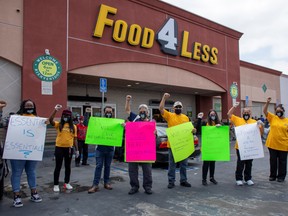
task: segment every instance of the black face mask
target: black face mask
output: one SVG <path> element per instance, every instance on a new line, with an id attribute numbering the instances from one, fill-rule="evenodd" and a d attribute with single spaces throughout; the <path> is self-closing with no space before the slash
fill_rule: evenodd
<path id="1" fill-rule="evenodd" d="M 105 112 L 105 117 L 108 118 L 112 118 L 112 113 L 111 112 L 107 112 L 106 114 Z"/>
<path id="2" fill-rule="evenodd" d="M 29 114 L 35 113 L 34 112 L 34 108 L 24 108 L 24 113 Z"/>
<path id="3" fill-rule="evenodd" d="M 277 111 L 276 114 L 280 119 L 284 114 L 284 112 L 282 111 Z"/>
<path id="4" fill-rule="evenodd" d="M 210 119 L 213 121 L 215 121 L 216 117 L 217 116 L 212 115 L 211 117 L 210 115 Z"/>
<path id="5" fill-rule="evenodd" d="M 139 115 L 142 120 L 146 119 L 147 115 L 146 116 L 146 112 L 140 112 Z"/>
<path id="6" fill-rule="evenodd" d="M 246 121 L 249 120 L 250 116 L 249 114 L 243 114 L 243 117 Z"/>
<path id="7" fill-rule="evenodd" d="M 182 110 L 183 109 L 175 109 L 175 113 L 178 115 L 181 114 Z"/>

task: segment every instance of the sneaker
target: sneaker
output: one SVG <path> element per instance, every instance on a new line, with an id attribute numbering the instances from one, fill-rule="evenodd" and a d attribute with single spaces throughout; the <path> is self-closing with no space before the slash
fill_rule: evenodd
<path id="1" fill-rule="evenodd" d="M 133 188 L 132 187 L 128 193 L 130 195 L 132 195 L 138 192 L 138 188 L 134 187 Z"/>
<path id="2" fill-rule="evenodd" d="M 69 184 L 71 183 L 64 183 L 63 188 L 68 190 L 72 190 L 74 188 Z"/>
<path id="3" fill-rule="evenodd" d="M 249 180 L 245 182 L 248 186 L 250 186 L 254 185 L 254 182 L 251 180 Z"/>
<path id="4" fill-rule="evenodd" d="M 237 186 L 243 186 L 243 184 L 242 180 L 237 180 L 236 183 Z"/>
<path id="5" fill-rule="evenodd" d="M 33 202 L 34 202 L 38 203 L 42 201 L 42 199 L 37 192 L 33 194 L 31 194 L 31 196 L 30 200 Z"/>
<path id="6" fill-rule="evenodd" d="M 21 198 L 18 194 L 17 196 L 14 197 L 13 206 L 17 208 L 18 207 L 22 207 L 23 205 Z"/>
<path id="7" fill-rule="evenodd" d="M 207 186 L 207 180 L 202 180 L 202 185 Z"/>
<path id="8" fill-rule="evenodd" d="M 60 190 L 59 185 L 54 185 L 53 190 L 55 192 L 60 192 Z"/>
<path id="9" fill-rule="evenodd" d="M 167 187 L 170 189 L 174 188 L 175 186 L 175 184 L 170 182 Z"/>
<path id="10" fill-rule="evenodd" d="M 185 182 L 181 182 L 180 185 L 184 187 L 191 187 L 191 184 L 186 181 Z"/>
<path id="11" fill-rule="evenodd" d="M 214 183 L 212 184 L 217 184 L 218 183 L 214 178 L 210 178 L 210 182 Z"/>

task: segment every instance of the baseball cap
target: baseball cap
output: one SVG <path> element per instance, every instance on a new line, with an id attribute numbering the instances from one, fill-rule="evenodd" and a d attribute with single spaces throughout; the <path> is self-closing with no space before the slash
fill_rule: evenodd
<path id="1" fill-rule="evenodd" d="M 176 101 L 173 106 L 173 107 L 180 106 L 181 106 L 181 109 L 183 107 L 182 103 L 180 101 Z"/>
<path id="2" fill-rule="evenodd" d="M 70 110 L 66 109 L 64 111 L 63 109 L 62 115 L 68 115 L 72 116 L 72 112 Z"/>

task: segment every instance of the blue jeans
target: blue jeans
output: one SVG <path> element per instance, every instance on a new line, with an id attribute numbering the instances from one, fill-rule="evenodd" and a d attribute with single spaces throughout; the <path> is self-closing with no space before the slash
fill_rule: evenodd
<path id="1" fill-rule="evenodd" d="M 94 176 L 93 185 L 98 185 L 101 178 L 101 175 L 103 166 L 104 164 L 104 184 L 105 184 L 109 183 L 110 175 L 110 168 L 114 153 L 114 151 L 111 151 L 103 152 L 96 149 L 96 155 L 95 153 L 96 159 L 96 166 Z"/>
<path id="2" fill-rule="evenodd" d="M 175 182 L 176 164 L 174 161 L 174 158 L 171 150 L 169 147 L 168 151 L 169 155 L 169 160 L 168 175 L 168 179 L 169 183 L 173 183 Z M 186 169 L 188 165 L 188 158 L 179 162 L 180 170 L 180 183 L 188 181 L 187 180 L 187 178 Z"/>
<path id="3" fill-rule="evenodd" d="M 36 189 L 36 174 L 35 170 L 36 170 L 37 161 L 25 160 L 10 160 L 12 172 L 11 179 L 11 181 L 13 192 L 20 192 L 20 186 L 21 176 L 24 169 L 26 169 L 25 170 L 27 177 L 28 184 L 30 189 Z"/>

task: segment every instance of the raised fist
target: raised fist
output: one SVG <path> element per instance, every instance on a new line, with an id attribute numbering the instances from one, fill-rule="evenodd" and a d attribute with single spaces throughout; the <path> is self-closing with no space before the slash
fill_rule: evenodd
<path id="1" fill-rule="evenodd" d="M 62 108 L 62 105 L 58 104 L 55 106 L 55 110 L 58 111 Z"/>
<path id="2" fill-rule="evenodd" d="M 233 106 L 236 108 L 239 106 L 240 102 L 235 102 L 235 104 Z"/>
<path id="3" fill-rule="evenodd" d="M 164 96 L 163 94 L 164 99 L 166 99 L 170 97 L 170 94 L 168 93 L 164 93 Z"/>
<path id="4" fill-rule="evenodd" d="M 133 98 L 132 97 L 131 95 L 127 95 L 126 98 L 127 101 L 129 101 Z"/>
<path id="5" fill-rule="evenodd" d="M 270 103 L 272 99 L 271 97 L 268 97 L 267 100 L 268 103 Z"/>
<path id="6" fill-rule="evenodd" d="M 198 118 L 202 119 L 204 115 L 203 111 L 202 113 L 201 111 L 199 114 L 198 112 L 197 118 Z"/>

